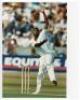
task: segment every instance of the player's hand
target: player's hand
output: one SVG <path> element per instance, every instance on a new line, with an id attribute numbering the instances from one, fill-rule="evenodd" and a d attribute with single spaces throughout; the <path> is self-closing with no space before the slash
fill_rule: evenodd
<path id="1" fill-rule="evenodd" d="M 38 43 L 35 44 L 35 47 L 39 47 L 43 45 L 43 44 L 47 42 L 47 39 L 43 40 L 42 42 Z"/>
<path id="2" fill-rule="evenodd" d="M 46 40 L 48 39 L 44 40 L 44 43 L 48 41 Z"/>

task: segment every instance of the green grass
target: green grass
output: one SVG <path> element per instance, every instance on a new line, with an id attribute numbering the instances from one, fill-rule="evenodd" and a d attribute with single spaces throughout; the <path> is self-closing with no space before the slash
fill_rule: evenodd
<path id="1" fill-rule="evenodd" d="M 46 76 L 44 80 L 43 79 L 43 84 L 41 90 L 39 94 L 34 96 L 35 95 L 30 94 L 34 91 L 35 91 L 36 87 L 36 82 L 37 72 L 30 72 L 30 92 L 29 94 L 25 93 L 27 94 L 21 94 L 21 87 L 20 89 L 21 85 L 21 76 L 20 78 L 21 73 L 18 71 L 3 71 L 3 97 L 9 97 L 7 98 L 11 97 L 15 98 L 16 97 L 23 97 L 21 98 L 26 97 L 55 97 L 59 98 L 60 97 L 64 97 L 62 98 L 66 97 L 66 74 L 64 73 L 56 73 L 56 77 L 58 81 L 58 85 L 57 87 L 53 86 L 53 85 L 49 80 L 47 74 Z"/>

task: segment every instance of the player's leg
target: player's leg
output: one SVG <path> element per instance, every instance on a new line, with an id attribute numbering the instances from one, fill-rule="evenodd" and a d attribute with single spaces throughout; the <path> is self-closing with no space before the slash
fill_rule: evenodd
<path id="1" fill-rule="evenodd" d="M 53 65 L 48 65 L 47 68 L 49 78 L 52 83 L 56 86 L 57 86 L 57 81 L 55 76 L 54 67 Z"/>
<path id="2" fill-rule="evenodd" d="M 44 66 L 42 62 L 42 60 L 44 59 L 40 58 L 39 70 L 37 78 L 37 84 L 36 91 L 32 94 L 38 94 L 40 91 L 42 83 L 42 81 L 44 77 L 44 71 L 43 73 Z"/>
<path id="3" fill-rule="evenodd" d="M 40 68 L 38 74 L 37 78 L 37 82 L 36 91 L 32 94 L 38 94 L 39 93 L 41 88 L 42 82 L 44 75 L 43 77 L 43 73 Z"/>
<path id="4" fill-rule="evenodd" d="M 47 70 L 50 81 L 51 81 L 56 87 L 57 83 L 54 70 L 54 66 L 53 61 L 54 57 L 50 54 L 49 54 L 47 55 L 46 56 L 46 63 L 47 61 L 46 66 Z"/>

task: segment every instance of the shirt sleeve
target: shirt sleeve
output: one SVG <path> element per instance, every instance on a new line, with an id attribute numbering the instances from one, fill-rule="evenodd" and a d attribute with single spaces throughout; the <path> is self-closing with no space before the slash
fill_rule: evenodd
<path id="1" fill-rule="evenodd" d="M 39 43 L 45 39 L 45 30 L 43 30 L 40 34 L 37 40 L 37 43 Z"/>

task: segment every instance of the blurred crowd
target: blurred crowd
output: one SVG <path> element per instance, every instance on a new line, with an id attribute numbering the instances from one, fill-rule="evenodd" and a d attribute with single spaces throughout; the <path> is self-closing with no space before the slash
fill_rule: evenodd
<path id="1" fill-rule="evenodd" d="M 9 3 L 5 2 L 7 3 L 3 3 L 3 10 L 2 15 L 3 19 L 2 21 L 3 37 L 3 41 L 8 39 L 12 37 L 14 34 L 18 36 L 19 37 L 24 37 L 24 38 L 28 36 L 29 36 L 30 31 L 34 34 L 36 38 L 38 37 L 41 32 L 45 29 L 46 30 L 53 31 L 53 36 L 55 33 L 55 39 L 54 43 L 55 47 L 65 48 L 66 50 L 67 41 L 66 43 L 67 39 L 67 4 L 65 3 L 41 3 L 37 2 L 33 3 Z M 5 45 L 3 45 L 5 49 L 5 51 L 4 49 L 5 53 L 7 48 L 4 42 L 2 43 Z"/>

